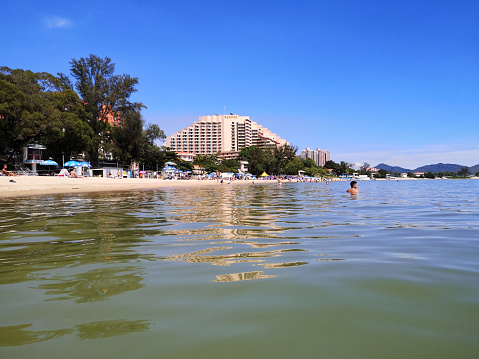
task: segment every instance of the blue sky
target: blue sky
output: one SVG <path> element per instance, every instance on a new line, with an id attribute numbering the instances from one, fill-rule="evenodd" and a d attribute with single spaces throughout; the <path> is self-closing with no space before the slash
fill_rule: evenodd
<path id="1" fill-rule="evenodd" d="M 102 57 L 109 56 L 116 65 L 116 72 L 138 77 L 140 82 L 133 100 L 143 102 L 148 108 L 143 114 L 146 122 L 156 123 L 169 135 L 193 123 L 199 116 L 225 112 L 248 116 L 300 148 L 324 148 L 330 151 L 333 160 L 376 165 L 381 162 L 413 169 L 422 165 L 441 162 L 472 166 L 479 163 L 479 1 L 404 0 L 400 1 L 377 0 L 305 1 L 100 1 L 0 1 L 2 10 L 0 53 L 0 65 L 37 71 L 69 73 L 69 61 L 94 54 Z"/>

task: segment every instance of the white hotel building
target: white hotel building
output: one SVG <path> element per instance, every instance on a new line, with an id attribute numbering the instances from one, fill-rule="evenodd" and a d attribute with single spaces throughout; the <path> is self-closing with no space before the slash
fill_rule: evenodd
<path id="1" fill-rule="evenodd" d="M 229 115 L 214 115 L 212 116 L 201 116 L 198 121 L 178 132 L 166 138 L 166 146 L 177 152 L 182 152 L 194 154 L 215 154 L 225 152 L 239 152 L 242 148 L 255 145 L 259 147 L 282 146 L 288 144 L 288 142 L 264 127 L 255 122 L 250 120 L 249 116 Z"/>

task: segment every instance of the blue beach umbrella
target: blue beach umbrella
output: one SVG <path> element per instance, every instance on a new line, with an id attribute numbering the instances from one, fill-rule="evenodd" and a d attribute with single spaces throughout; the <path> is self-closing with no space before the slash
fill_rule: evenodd
<path id="1" fill-rule="evenodd" d="M 69 167 L 76 167 L 81 166 L 81 163 L 77 161 L 73 160 L 71 160 L 67 162 L 64 165 L 64 166 Z"/>
<path id="2" fill-rule="evenodd" d="M 89 162 L 85 162 L 81 161 L 83 162 L 79 162 L 79 166 L 84 167 L 92 167 L 90 163 Z"/>
<path id="3" fill-rule="evenodd" d="M 40 165 L 56 166 L 58 166 L 58 163 L 52 160 L 45 160 L 41 162 Z"/>

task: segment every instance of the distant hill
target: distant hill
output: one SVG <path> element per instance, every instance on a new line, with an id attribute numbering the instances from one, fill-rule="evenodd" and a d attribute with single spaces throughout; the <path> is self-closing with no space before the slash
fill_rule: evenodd
<path id="1" fill-rule="evenodd" d="M 413 172 L 430 172 L 434 173 L 439 172 L 457 172 L 461 170 L 461 168 L 466 167 L 456 164 L 449 164 L 437 163 L 439 164 L 434 164 L 422 166 L 415 169 Z"/>
<path id="2" fill-rule="evenodd" d="M 467 166 L 455 164 L 448 164 L 440 163 L 427 165 L 419 167 L 413 170 L 408 169 L 397 166 L 391 166 L 381 163 L 376 166 L 377 169 L 383 169 L 390 172 L 406 173 L 409 172 L 430 172 L 434 173 L 441 172 L 459 172 L 462 168 Z M 469 167 L 470 173 L 474 174 L 479 171 L 479 164 Z"/>
<path id="3" fill-rule="evenodd" d="M 390 166 L 386 164 L 382 163 L 381 163 L 374 167 L 378 169 L 383 169 L 389 172 L 396 172 L 401 173 L 414 172 L 409 169 L 404 168 L 397 166 Z"/>
<path id="4" fill-rule="evenodd" d="M 479 164 L 469 167 L 470 172 L 473 174 L 477 173 L 478 171 L 479 173 Z"/>

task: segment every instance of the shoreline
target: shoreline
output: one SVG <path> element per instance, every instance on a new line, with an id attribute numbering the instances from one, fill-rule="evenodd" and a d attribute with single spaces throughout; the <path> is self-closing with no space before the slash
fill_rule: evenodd
<path id="1" fill-rule="evenodd" d="M 70 194 L 110 192 L 136 191 L 151 190 L 163 188 L 191 188 L 209 186 L 228 186 L 226 180 L 222 185 L 219 181 L 213 180 L 173 180 L 151 179 L 127 178 L 120 179 L 114 178 L 84 177 L 86 178 L 71 178 L 40 176 L 0 176 L 0 192 L 2 198 L 10 198 L 30 196 L 38 196 L 64 194 Z M 230 185 L 251 185 L 274 184 L 278 182 L 271 180 L 233 180 Z M 16 182 L 9 182 L 12 180 Z"/>
<path id="2" fill-rule="evenodd" d="M 0 192 L 2 198 L 11 198 L 20 197 L 71 194 L 136 191 L 151 190 L 163 188 L 192 188 L 210 186 L 228 186 L 227 180 L 222 184 L 216 180 L 174 180 L 152 179 L 126 178 L 121 179 L 111 178 L 88 177 L 82 178 L 70 178 L 39 176 L 16 176 L 12 177 L 0 176 Z M 228 185 L 258 185 L 277 184 L 276 180 L 237 180 Z M 393 180 L 393 181 L 414 180 L 422 181 L 431 179 L 407 178 Z M 344 180 L 332 179 L 331 182 L 344 182 Z M 479 177 L 472 177 L 469 179 L 479 179 Z M 384 179 L 379 180 L 380 181 L 389 181 Z M 10 182 L 11 179 L 16 182 Z"/>

